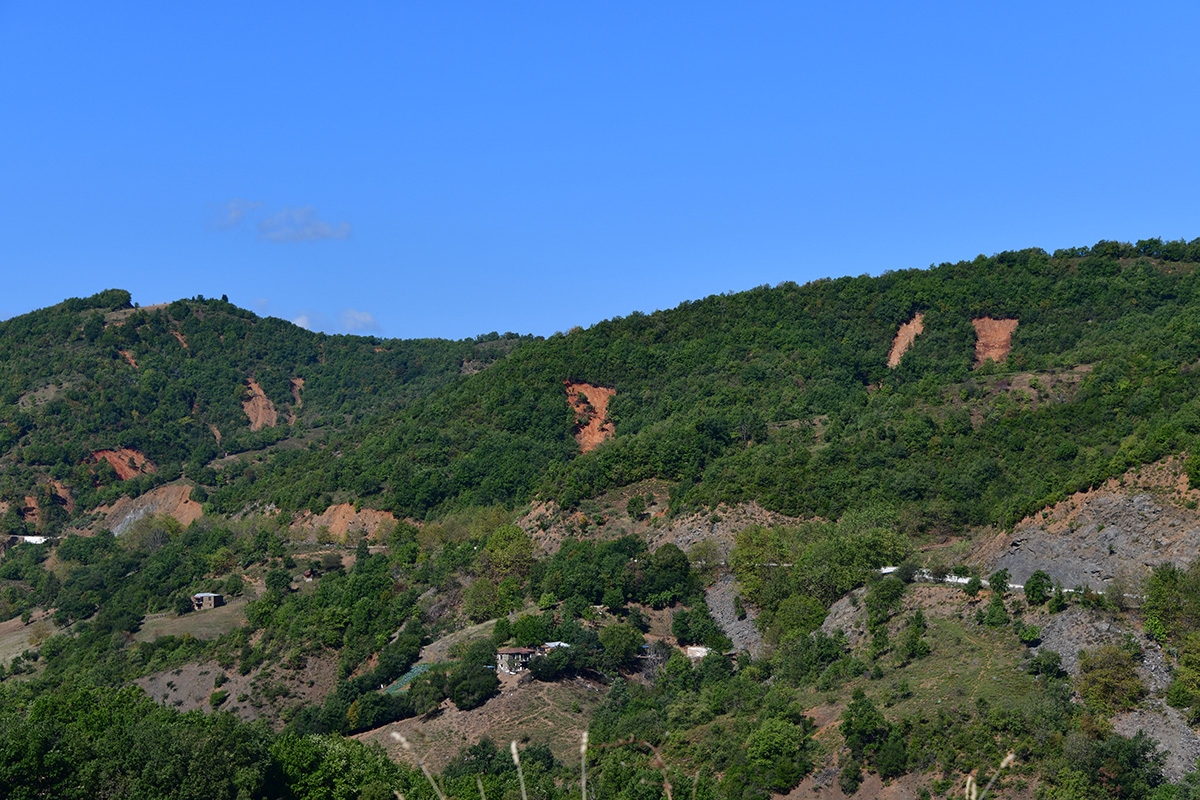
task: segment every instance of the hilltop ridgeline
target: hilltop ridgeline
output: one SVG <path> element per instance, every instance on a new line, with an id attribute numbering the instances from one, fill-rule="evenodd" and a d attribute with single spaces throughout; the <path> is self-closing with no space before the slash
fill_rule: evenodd
<path id="1" fill-rule="evenodd" d="M 258 317 L 225 301 L 201 297 L 142 308 L 133 307 L 128 291 L 109 290 L 85 299 L 75 299 L 0 323 L 0 513 L 5 533 L 59 530 L 77 506 L 82 513 L 126 495 L 136 496 L 182 477 L 197 487 L 197 498 L 237 477 L 253 481 L 253 464 L 269 448 L 319 447 L 325 436 L 377 415 L 390 413 L 464 375 L 481 371 L 532 337 L 491 334 L 472 340 L 397 340 L 313 333 L 281 319 Z M 55 486 L 69 489 L 71 512 L 67 503 Z"/>
<path id="2" fill-rule="evenodd" d="M 327 503 L 352 500 L 417 519 L 476 504 L 518 505 L 536 496 L 569 509 L 614 489 L 652 478 L 671 483 L 671 511 L 757 501 L 772 512 L 837 518 L 849 507 L 880 504 L 901 508 L 909 530 L 950 530 L 983 523 L 1011 524 L 1046 504 L 1187 446 L 1200 426 L 1194 365 L 1200 357 L 1200 298 L 1193 264 L 1157 261 L 1129 246 L 1097 248 L 1052 255 L 1032 249 L 933 268 L 759 289 L 687 302 L 669 311 L 630 315 L 522 347 L 491 369 L 450 384 L 385 418 L 329 440 L 334 459 L 321 452 L 286 454 L 248 480 L 239 478 L 211 491 L 213 506 L 227 514 L 258 500 L 286 509 L 320 511 Z M 612 391 L 605 413 L 614 437 L 580 454 L 580 418 L 564 396 L 564 381 Z M 1003 363 L 978 359 L 976 320 L 1000 320 L 1012 337 Z M 887 356 L 899 329 L 920 314 L 923 331 L 892 368 Z"/>
<path id="3" fill-rule="evenodd" d="M 1194 365 L 1200 358 L 1200 297 L 1194 268 L 1200 245 L 1149 240 L 1133 245 L 1108 242 L 1068 251 L 1023 250 L 925 269 L 777 286 L 706 298 L 652 314 L 636 313 L 542 341 L 507 335 L 457 342 L 324 336 L 200 297 L 152 309 L 129 309 L 129 294 L 114 290 L 0 324 L 5 400 L 0 437 L 0 500 L 9 503 L 6 526 L 54 530 L 70 515 L 49 480 L 65 485 L 80 511 L 184 476 L 211 512 L 233 514 L 253 504 L 315 514 L 344 501 L 420 519 L 474 504 L 521 504 L 537 496 L 568 508 L 613 489 L 652 478 L 672 484 L 671 511 L 755 501 L 774 512 L 835 518 L 854 505 L 883 503 L 900 509 L 909 530 L 945 530 L 991 522 L 1011 524 L 1044 505 L 1187 446 L 1200 426 Z M 136 451 L 155 467 L 124 478 L 91 454 L 121 448 Z M 570 386 L 587 385 L 608 400 L 602 420 L 569 398 Z M 986 347 L 993 328 L 1011 337 L 1007 356 Z M 586 425 L 604 430 L 580 450 Z M 907 349 L 892 351 L 899 331 L 907 329 Z M 36 521 L 25 511 L 28 496 L 40 503 Z"/>

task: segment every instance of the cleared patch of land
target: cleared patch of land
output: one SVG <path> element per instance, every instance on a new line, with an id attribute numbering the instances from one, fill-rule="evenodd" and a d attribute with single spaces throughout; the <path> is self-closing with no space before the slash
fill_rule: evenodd
<path id="1" fill-rule="evenodd" d="M 140 629 L 135 636 L 135 640 L 149 642 L 163 636 L 177 636 L 190 635 L 198 639 L 214 639 L 246 624 L 245 611 L 246 598 L 233 598 L 224 605 L 216 608 L 197 611 L 179 616 L 170 611 L 146 616 Z"/>
<path id="2" fill-rule="evenodd" d="M 134 681 L 154 700 L 183 712 L 194 710 L 210 712 L 214 709 L 213 694 L 219 691 L 224 699 L 215 707 L 233 713 L 243 720 L 263 719 L 278 729 L 282 727 L 286 709 L 309 705 L 321 705 L 337 683 L 337 657 L 331 654 L 307 659 L 301 669 L 286 669 L 278 665 L 268 665 L 243 674 L 234 669 L 225 670 L 215 661 L 186 664 L 174 669 L 163 670 Z"/>
<path id="3" fill-rule="evenodd" d="M 0 623 L 0 665 L 9 666 L 14 658 L 27 650 L 36 650 L 40 640 L 56 634 L 62 630 L 54 625 L 47 612 L 38 611 L 34 613 L 29 623 L 23 623 L 18 616 Z"/>
<path id="4" fill-rule="evenodd" d="M 586 678 L 575 678 L 551 683 L 521 682 L 517 676 L 501 675 L 501 693 L 479 708 L 461 712 L 448 701 L 430 718 L 417 717 L 390 724 L 354 737 L 363 741 L 379 743 L 393 760 L 416 765 L 415 756 L 419 756 L 435 770 L 440 770 L 464 748 L 476 743 L 485 736 L 502 746 L 511 741 L 547 744 L 558 759 L 568 763 L 577 761 L 581 736 L 594 710 L 607 692 L 607 686 Z M 409 740 L 416 752 L 408 754 L 391 735 L 397 731 Z"/>

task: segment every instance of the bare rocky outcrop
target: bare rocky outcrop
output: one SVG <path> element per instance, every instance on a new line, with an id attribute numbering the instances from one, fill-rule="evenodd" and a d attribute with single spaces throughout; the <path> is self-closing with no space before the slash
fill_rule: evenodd
<path id="1" fill-rule="evenodd" d="M 737 534 L 745 528 L 752 525 L 775 526 L 800 524 L 806 520 L 790 517 L 765 509 L 755 501 L 735 506 L 720 506 L 712 512 L 700 512 L 678 516 L 662 526 L 646 531 L 644 535 L 651 549 L 656 549 L 663 544 L 672 543 L 687 551 L 700 542 L 708 540 L 716 543 L 723 558 L 727 558 L 735 543 Z"/>
<path id="2" fill-rule="evenodd" d="M 1071 525 L 1065 530 L 1047 530 L 1051 525 L 1031 524 L 1020 526 L 1012 533 L 1001 533 L 982 549 L 980 562 L 986 571 L 1006 568 L 1015 583 L 1023 583 L 1036 570 L 1042 570 L 1068 588 L 1083 586 L 1102 591 L 1115 580 L 1126 581 L 1125 591 L 1136 591 L 1136 582 L 1152 568 L 1167 563 L 1185 565 L 1200 557 L 1200 522 L 1195 513 L 1158 502 L 1148 493 L 1129 494 L 1100 492 L 1084 497 L 1073 512 Z"/>
<path id="3" fill-rule="evenodd" d="M 613 538 L 632 532 L 644 540 L 652 551 L 670 542 L 686 552 L 701 542 L 710 541 L 716 545 L 721 559 L 727 559 L 739 532 L 750 525 L 797 525 L 814 520 L 790 517 L 765 509 L 755 502 L 732 506 L 720 505 L 715 509 L 667 518 L 669 485 L 660 481 L 644 481 L 606 496 L 605 501 L 623 507 L 631 495 L 649 495 L 654 499 L 647 504 L 645 516 L 637 520 L 631 520 L 622 513 L 600 529 L 589 528 L 588 537 Z M 541 552 L 548 555 L 556 552 L 565 538 L 579 535 L 578 524 L 588 524 L 588 516 L 582 512 L 566 512 L 554 501 L 534 500 L 527 512 L 514 522 L 530 534 Z"/>
<path id="4" fill-rule="evenodd" d="M 821 627 L 822 632 L 831 636 L 840 629 L 846 636 L 849 646 L 853 649 L 867 639 L 866 614 L 861 601 L 866 589 L 860 588 L 843 597 L 832 605 Z"/>
<path id="5" fill-rule="evenodd" d="M 584 383 L 564 382 L 568 402 L 571 406 L 576 416 L 577 431 L 575 437 L 580 446 L 581 452 L 587 453 L 615 434 L 615 426 L 608 420 L 607 411 L 609 402 L 614 395 L 616 390 Z"/>
<path id="6" fill-rule="evenodd" d="M 330 506 L 320 514 L 305 512 L 293 522 L 291 529 L 305 532 L 315 538 L 321 529 L 326 529 L 331 537 L 339 541 L 345 541 L 349 533 L 360 532 L 368 538 L 378 537 L 381 528 L 395 524 L 396 518 L 392 513 L 371 509 L 356 509 L 350 502 Z"/>
<path id="7" fill-rule="evenodd" d="M 251 379 L 246 382 L 251 395 L 243 403 L 243 408 L 249 419 L 251 431 L 258 431 L 267 427 L 275 427 L 277 423 L 277 412 L 272 402 L 266 396 L 260 385 L 255 380 Z"/>
<path id="8" fill-rule="evenodd" d="M 118 536 L 125 532 L 130 525 L 149 515 L 164 514 L 173 518 L 186 527 L 202 515 L 202 505 L 190 499 L 191 487 L 181 482 L 159 487 L 136 498 L 122 497 L 110 506 L 101 506 L 94 511 L 100 517 L 100 521 L 91 526 L 95 529 L 108 529 Z"/>
<path id="9" fill-rule="evenodd" d="M 757 659 L 762 653 L 763 642 L 755 624 L 756 614 L 752 608 L 746 606 L 744 618 L 739 619 L 735 610 L 734 599 L 740 592 L 733 574 L 723 570 L 714 584 L 706 589 L 706 601 L 714 619 L 733 643 L 734 651 L 747 651 Z"/>
<path id="10" fill-rule="evenodd" d="M 1118 642 L 1126 631 L 1118 626 L 1112 619 L 1106 618 L 1091 610 L 1078 606 L 1072 606 L 1057 614 L 1047 614 L 1041 625 L 1041 642 L 1034 653 L 1047 649 L 1058 653 L 1062 659 L 1062 668 L 1073 677 L 1078 675 L 1078 653 L 1083 650 L 1090 650 L 1103 645 Z"/>
<path id="11" fill-rule="evenodd" d="M 917 335 L 923 333 L 923 313 L 917 313 L 910 321 L 901 325 L 895 337 L 888 359 L 888 365 L 891 369 L 898 366 L 903 356 L 911 347 Z"/>
<path id="12" fill-rule="evenodd" d="M 1182 566 L 1200 558 L 1200 515 L 1186 507 L 1197 493 L 1188 487 L 1179 459 L 1173 458 L 1137 469 L 1094 490 L 1079 493 L 1018 525 L 1014 532 L 999 534 L 981 548 L 975 559 L 985 572 L 1001 568 L 1009 569 L 1013 582 L 1022 583 L 1039 568 L 1068 588 L 1082 585 L 1098 591 L 1114 587 L 1131 603 L 1139 603 L 1140 581 L 1154 567 L 1170 562 Z M 1078 674 L 1078 652 L 1134 638 L 1143 650 L 1136 671 L 1152 696 L 1136 709 L 1116 715 L 1112 720 L 1115 732 L 1129 736 L 1142 729 L 1169 753 L 1163 771 L 1172 782 L 1193 770 L 1200 753 L 1200 739 L 1179 710 L 1168 707 L 1160 698 L 1171 683 L 1170 666 L 1161 645 L 1145 636 L 1134 620 L 1075 606 L 1052 616 L 1043 611 L 1029 621 L 1041 628 L 1041 648 L 1050 649 L 1061 655 L 1063 668 L 1073 676 Z"/>
<path id="13" fill-rule="evenodd" d="M 1136 668 L 1139 677 L 1151 695 L 1164 693 L 1171 683 L 1171 674 L 1163 649 L 1158 643 L 1141 636 L 1137 629 L 1124 620 L 1074 605 L 1059 614 L 1048 615 L 1034 622 L 1041 622 L 1041 642 L 1034 652 L 1049 648 L 1061 656 L 1063 669 L 1073 677 L 1079 673 L 1078 652 L 1109 644 L 1117 644 L 1133 635 L 1142 649 L 1142 657 Z M 1131 736 L 1142 730 L 1159 744 L 1159 749 L 1169 751 L 1163 772 L 1171 782 L 1177 781 L 1195 768 L 1196 759 L 1200 757 L 1200 737 L 1188 724 L 1182 712 L 1168 706 L 1159 697 L 1150 697 L 1137 708 L 1115 715 L 1112 719 L 1114 731 L 1125 736 Z"/>
<path id="14" fill-rule="evenodd" d="M 1142 730 L 1159 744 L 1159 749 L 1167 751 L 1163 772 L 1169 782 L 1178 782 L 1188 773 L 1194 771 L 1197 760 L 1200 756 L 1200 739 L 1179 710 L 1167 706 L 1162 700 L 1152 699 L 1139 708 L 1116 715 L 1112 720 L 1114 733 L 1129 737 Z"/>
<path id="15" fill-rule="evenodd" d="M 990 359 L 997 363 L 1004 362 L 1011 351 L 1011 338 L 1018 325 L 1018 320 L 1012 319 L 995 319 L 988 317 L 983 317 L 972 321 L 977 336 L 976 347 L 976 366 L 982 365 L 985 361 Z"/>

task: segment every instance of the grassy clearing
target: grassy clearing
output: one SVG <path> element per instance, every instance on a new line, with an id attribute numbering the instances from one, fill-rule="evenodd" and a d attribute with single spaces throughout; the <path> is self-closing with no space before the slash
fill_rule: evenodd
<path id="1" fill-rule="evenodd" d="M 855 680 L 891 719 L 910 716 L 932 718 L 940 706 L 974 711 L 978 700 L 1004 705 L 1028 696 L 1036 688 L 1035 679 L 1024 671 L 1023 664 L 1026 648 L 1018 641 L 1011 628 L 993 629 L 966 623 L 956 618 L 928 619 L 927 639 L 933 647 L 931 654 L 900 668 L 893 658 L 884 657 L 880 662 L 884 676 L 875 679 L 865 676 Z M 849 692 L 838 692 L 845 697 Z"/>
<path id="2" fill-rule="evenodd" d="M 56 626 L 48 615 L 43 615 L 39 618 L 35 614 L 35 620 L 28 624 L 21 623 L 19 619 L 7 620 L 0 629 L 0 663 L 7 668 L 15 657 L 28 650 L 37 650 L 39 642 L 63 631 Z"/>
<path id="3" fill-rule="evenodd" d="M 547 744 L 559 760 L 577 759 L 580 737 L 607 689 L 580 677 L 551 683 L 530 682 L 519 686 L 515 680 L 505 682 L 502 692 L 478 709 L 460 711 L 447 701 L 439 712 L 429 718 L 420 717 L 403 720 L 354 737 L 379 743 L 393 759 L 414 764 L 413 754 L 405 752 L 388 734 L 396 730 L 409 739 L 418 754 L 436 770 L 440 770 L 465 747 L 475 743 L 485 736 L 502 746 L 512 740 Z"/>
<path id="4" fill-rule="evenodd" d="M 245 598 L 234 598 L 225 605 L 216 608 L 193 612 L 182 616 L 177 616 L 172 612 L 164 612 L 146 616 L 141 628 L 135 636 L 135 640 L 148 642 L 164 636 L 181 636 L 188 634 L 198 639 L 213 639 L 247 624 L 244 612 L 246 602 Z"/>

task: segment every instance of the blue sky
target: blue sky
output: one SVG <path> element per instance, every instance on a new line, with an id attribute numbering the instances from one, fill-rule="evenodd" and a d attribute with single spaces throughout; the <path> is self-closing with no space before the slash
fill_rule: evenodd
<path id="1" fill-rule="evenodd" d="M 461 338 L 495 330 L 542 334 L 757 285 L 925 266 L 1034 245 L 1050 250 L 1108 239 L 1200 237 L 1199 3 L 1055 3 L 486 3 L 98 3 L 0 1 L 0 319 L 111 287 L 127 288 L 142 305 L 203 294 L 329 332 Z"/>

